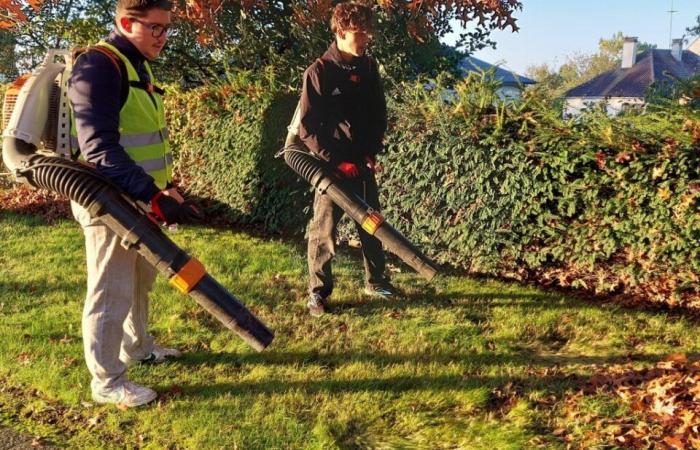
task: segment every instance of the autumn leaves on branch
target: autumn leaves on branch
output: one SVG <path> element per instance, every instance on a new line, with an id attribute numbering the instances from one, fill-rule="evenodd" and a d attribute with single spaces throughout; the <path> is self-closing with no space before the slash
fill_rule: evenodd
<path id="1" fill-rule="evenodd" d="M 414 38 L 421 40 L 435 30 L 437 24 L 452 19 L 457 20 L 464 27 L 469 23 L 475 23 L 479 26 L 490 25 L 495 28 L 504 29 L 509 27 L 514 31 L 518 30 L 513 13 L 521 7 L 521 1 L 515 0 L 377 0 L 376 4 L 389 14 L 399 14 L 406 17 L 409 32 Z M 205 44 L 208 36 L 215 35 L 220 26 L 216 18 L 227 8 L 235 8 L 254 17 L 255 10 L 265 10 L 273 7 L 270 0 L 178 0 L 175 12 L 176 16 L 192 23 L 202 32 L 200 41 Z M 57 3 L 62 0 L 0 0 L 0 29 L 10 29 L 27 20 L 27 12 L 31 9 L 37 12 L 46 2 Z M 315 21 L 327 22 L 332 6 L 337 2 L 330 0 L 302 0 L 293 3 L 294 18 L 300 23 L 309 25 Z M 364 3 L 376 3 L 371 0 Z"/>

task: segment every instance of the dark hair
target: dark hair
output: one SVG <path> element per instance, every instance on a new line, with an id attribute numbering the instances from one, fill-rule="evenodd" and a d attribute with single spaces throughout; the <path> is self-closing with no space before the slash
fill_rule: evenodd
<path id="1" fill-rule="evenodd" d="M 173 10 L 173 0 L 118 0 L 116 8 L 116 12 L 118 16 L 130 16 L 141 17 L 146 15 L 149 10 L 156 9 L 161 9 L 167 11 Z"/>
<path id="2" fill-rule="evenodd" d="M 344 2 L 336 5 L 333 11 L 331 22 L 331 31 L 334 33 L 340 33 L 348 31 L 364 31 L 368 32 L 374 29 L 372 9 L 368 6 L 363 4 L 352 2 Z"/>

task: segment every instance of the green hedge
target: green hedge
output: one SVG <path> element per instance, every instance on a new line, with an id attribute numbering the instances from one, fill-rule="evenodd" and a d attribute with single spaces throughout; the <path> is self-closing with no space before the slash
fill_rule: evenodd
<path id="1" fill-rule="evenodd" d="M 505 275 L 609 292 L 640 292 L 652 297 L 673 295 L 677 301 L 683 291 L 696 291 L 700 269 L 700 222 L 697 209 L 700 192 L 700 114 L 689 109 L 668 106 L 655 111 L 612 118 L 597 110 L 575 121 L 565 121 L 537 94 L 529 94 L 520 102 L 509 104 L 496 102 L 490 82 L 472 77 L 457 87 L 454 102 L 445 102 L 439 89 L 427 93 L 423 87 L 405 88 L 391 106 L 393 125 L 388 137 L 387 170 L 382 180 L 387 216 L 440 262 L 481 273 Z"/>
<path id="2" fill-rule="evenodd" d="M 457 86 L 449 102 L 443 89 L 426 90 L 423 84 L 404 85 L 389 98 L 390 127 L 382 160 L 387 168 L 379 177 L 385 214 L 390 222 L 440 263 L 468 271 L 612 292 L 632 292 L 678 299 L 696 291 L 700 269 L 700 222 L 697 211 L 700 188 L 700 114 L 688 108 L 670 107 L 612 118 L 595 111 L 577 121 L 566 121 L 543 97 L 531 92 L 521 101 L 506 104 L 495 98 L 496 83 L 473 76 Z M 260 224 L 270 231 L 302 231 L 311 201 L 308 190 L 273 154 L 281 146 L 297 97 L 283 93 L 269 81 L 259 82 L 244 74 L 224 86 L 171 95 L 168 103 L 179 176 L 192 192 L 215 201 L 219 212 L 238 222 Z"/>
<path id="3" fill-rule="evenodd" d="M 274 88 L 274 80 L 253 79 L 249 73 L 241 73 L 237 77 L 215 87 L 205 87 L 183 93 L 171 87 L 165 99 L 175 159 L 175 173 L 180 183 L 185 185 L 190 193 L 202 198 L 211 216 L 220 216 L 237 223 L 259 224 L 274 232 L 300 225 L 306 219 L 298 213 L 298 204 L 304 201 L 308 189 L 289 172 L 282 160 L 274 158 L 275 153 L 283 146 L 287 125 L 296 105 L 297 97 Z"/>

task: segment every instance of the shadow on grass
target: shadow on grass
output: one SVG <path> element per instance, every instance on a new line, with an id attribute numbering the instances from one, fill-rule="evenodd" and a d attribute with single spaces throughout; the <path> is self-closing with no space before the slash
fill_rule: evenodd
<path id="1" fill-rule="evenodd" d="M 360 316 L 369 316 L 382 311 L 401 310 L 413 308 L 427 307 L 446 309 L 463 309 L 468 319 L 475 321 L 487 319 L 490 307 L 523 307 L 547 310 L 566 310 L 570 311 L 591 308 L 600 308 L 600 304 L 594 301 L 567 297 L 562 294 L 497 292 L 490 291 L 473 293 L 456 291 L 444 292 L 438 292 L 430 286 L 411 287 L 409 292 L 399 294 L 391 298 L 374 298 L 364 295 L 349 299 L 340 299 L 330 302 L 331 312 L 336 313 L 350 312 Z M 618 311 L 636 311 L 636 309 L 616 306 Z"/>
<path id="2" fill-rule="evenodd" d="M 409 286 L 409 292 L 402 293 L 392 298 L 373 298 L 363 295 L 348 300 L 340 299 L 335 302 L 331 301 L 332 312 L 351 312 L 363 316 L 371 315 L 381 310 L 398 310 L 417 307 L 469 308 L 479 317 L 483 316 L 490 307 L 505 306 L 509 307 L 518 306 L 548 310 L 606 309 L 612 314 L 623 312 L 640 312 L 661 317 L 667 320 L 686 320 L 692 323 L 700 323 L 699 311 L 683 307 L 676 307 L 672 309 L 665 305 L 643 305 L 623 304 L 612 302 L 601 302 L 600 298 L 568 294 L 556 291 L 551 293 L 517 293 L 506 290 L 502 292 L 460 292 L 456 291 L 438 292 L 430 285 L 418 285 Z M 476 308 L 484 308 L 483 312 L 473 310 Z"/>
<path id="3" fill-rule="evenodd" d="M 303 381 L 293 381 L 276 379 L 257 382 L 249 381 L 233 383 L 191 384 L 186 387 L 185 391 L 196 397 L 217 397 L 223 394 L 242 395 L 277 394 L 300 390 L 310 394 L 319 393 L 380 392 L 399 393 L 420 390 L 440 391 L 466 389 L 478 389 L 486 387 L 495 387 L 508 381 L 512 381 L 512 378 L 500 377 L 475 377 L 451 375 L 436 376 L 403 376 L 346 380 L 338 380 L 322 379 Z"/>
<path id="4" fill-rule="evenodd" d="M 554 304 L 553 300 L 559 300 L 560 296 L 545 294 L 522 294 L 491 292 L 475 293 L 462 293 L 458 292 L 446 293 L 438 293 L 433 290 L 427 290 L 423 292 L 400 294 L 393 298 L 371 298 L 366 295 L 356 299 L 348 300 L 340 300 L 331 304 L 333 311 L 355 310 L 358 314 L 364 315 L 373 314 L 376 310 L 387 309 L 399 309 L 411 307 L 435 307 L 448 308 L 455 307 L 460 308 L 477 305 L 492 306 L 512 306 L 516 304 L 521 304 L 531 306 L 541 305 L 544 307 L 557 309 L 562 308 L 569 309 L 573 306 L 582 306 L 581 302 L 567 302 L 563 304 Z"/>
<path id="5" fill-rule="evenodd" d="M 480 410 L 493 411 L 501 409 L 494 394 L 506 385 L 513 390 L 513 396 L 526 397 L 530 392 L 545 391 L 551 395 L 561 396 L 570 389 L 583 383 L 586 378 L 576 374 L 564 376 L 556 375 L 536 376 L 495 376 L 473 375 L 444 375 L 398 376 L 343 380 L 331 379 L 290 380 L 274 379 L 259 381 L 246 381 L 234 383 L 206 383 L 183 386 L 183 396 L 195 399 L 217 398 L 225 395 L 242 396 L 266 396 L 300 391 L 307 395 L 337 395 L 351 393 L 367 393 L 398 394 L 414 392 L 428 392 L 441 393 L 453 391 L 470 391 L 487 390 L 490 395 L 477 403 Z"/>
<path id="6" fill-rule="evenodd" d="M 173 364 L 187 366 L 189 371 L 201 365 L 224 364 L 235 368 L 250 364 L 297 366 L 301 364 L 316 364 L 331 370 L 336 367 L 357 362 L 368 362 L 387 367 L 409 363 L 422 363 L 427 367 L 433 367 L 438 363 L 446 368 L 458 363 L 468 362 L 470 366 L 464 368 L 462 374 L 432 375 L 400 375 L 396 376 L 343 379 L 332 379 L 326 374 L 310 380 L 288 380 L 276 378 L 226 383 L 194 383 L 181 386 L 185 397 L 196 399 L 216 398 L 224 395 L 249 396 L 284 394 L 300 391 L 307 395 L 318 394 L 330 396 L 351 393 L 377 393 L 400 394 L 410 392 L 438 392 L 487 390 L 488 394 L 478 405 L 479 409 L 504 414 L 514 405 L 513 398 L 526 398 L 530 392 L 543 392 L 560 398 L 568 391 L 579 388 L 590 378 L 584 366 L 630 362 L 629 357 L 617 356 L 603 357 L 589 356 L 538 355 L 525 352 L 514 354 L 417 353 L 413 354 L 399 354 L 356 352 L 351 353 L 291 352 L 269 352 L 237 355 L 225 353 L 213 354 L 200 352 L 189 354 Z M 506 375 L 483 375 L 483 367 L 520 367 L 521 373 Z M 650 354 L 634 355 L 634 361 L 654 363 L 663 359 L 664 355 Z M 560 366 L 583 365 L 579 370 L 560 371 Z M 508 392 L 508 398 L 501 398 L 503 392 Z"/>
<path id="7" fill-rule="evenodd" d="M 10 294 L 17 295 L 15 294 L 43 295 L 76 291 L 80 292 L 81 289 L 84 289 L 84 283 L 52 282 L 48 283 L 44 281 L 27 282 L 23 281 L 0 281 L 0 293 Z"/>
<path id="8" fill-rule="evenodd" d="M 667 354 L 643 354 L 608 356 L 569 355 L 551 354 L 539 354 L 527 351 L 511 353 L 421 353 L 398 354 L 378 352 L 283 352 L 265 351 L 260 353 L 248 353 L 244 354 L 199 352 L 187 353 L 185 357 L 170 364 L 194 367 L 204 365 L 221 364 L 235 367 L 252 364 L 273 365 L 281 366 L 286 365 L 311 364 L 332 368 L 358 362 L 367 362 L 382 366 L 400 365 L 405 363 L 436 364 L 448 365 L 456 363 L 467 363 L 475 367 L 494 366 L 547 367 L 577 365 L 598 365 L 623 363 L 631 361 L 654 363 L 661 361 Z"/>

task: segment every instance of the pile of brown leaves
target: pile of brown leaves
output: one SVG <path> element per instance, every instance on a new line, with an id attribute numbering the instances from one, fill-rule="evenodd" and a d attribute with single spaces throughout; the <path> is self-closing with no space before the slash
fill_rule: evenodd
<path id="1" fill-rule="evenodd" d="M 37 190 L 24 185 L 20 185 L 9 190 L 0 191 L 0 210 L 23 214 L 42 216 L 47 222 L 52 223 L 60 219 L 72 217 L 68 200 L 58 194 L 45 190 Z"/>
<path id="2" fill-rule="evenodd" d="M 581 423 L 591 426 L 584 436 L 575 436 L 570 429 L 554 432 L 568 442 L 587 446 L 580 441 L 601 443 L 634 449 L 664 449 L 673 450 L 700 449 L 700 361 L 690 362 L 684 354 L 674 354 L 651 368 L 635 369 L 628 365 L 610 367 L 593 376 L 579 392 L 565 401 L 564 410 L 567 423 Z M 602 417 L 582 412 L 581 401 L 588 396 L 602 394 L 621 399 L 631 412 L 629 417 L 618 418 Z"/>

